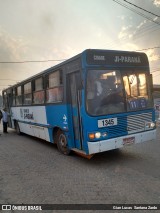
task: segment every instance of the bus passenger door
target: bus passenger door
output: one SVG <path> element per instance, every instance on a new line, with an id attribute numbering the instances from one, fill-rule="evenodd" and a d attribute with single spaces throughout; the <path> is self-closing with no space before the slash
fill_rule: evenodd
<path id="1" fill-rule="evenodd" d="M 73 130 L 72 141 L 74 141 L 74 144 L 75 148 L 80 149 L 82 149 L 82 134 L 81 115 L 80 111 L 81 101 L 81 90 L 80 86 L 79 86 L 81 82 L 80 81 L 81 77 L 80 76 L 80 72 L 74 72 L 76 73 L 68 74 L 67 79 L 67 101 L 69 104 L 69 112 L 68 114 L 70 122 L 70 128 Z"/>

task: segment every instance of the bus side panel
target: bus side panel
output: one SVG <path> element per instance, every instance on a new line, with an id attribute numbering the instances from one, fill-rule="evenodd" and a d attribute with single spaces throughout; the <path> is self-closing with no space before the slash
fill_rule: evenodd
<path id="1" fill-rule="evenodd" d="M 68 123 L 70 122 L 69 120 L 67 108 L 67 105 L 49 105 L 47 106 L 46 107 L 47 122 L 50 126 L 54 127 L 51 129 L 49 129 L 49 134 L 51 142 L 54 142 L 53 134 L 53 128 L 55 127 L 56 127 L 60 129 L 66 134 L 68 141 L 68 146 L 71 148 L 75 147 L 74 146 L 74 142 L 70 139 L 72 138 L 71 135 L 72 134 L 71 129 L 72 124 Z"/>
<path id="2" fill-rule="evenodd" d="M 37 137 L 46 140 L 46 141 L 54 143 L 53 132 L 54 128 L 56 127 L 62 130 L 66 135 L 68 139 L 68 146 L 71 148 L 75 147 L 74 146 L 74 141 L 70 138 L 73 138 L 71 136 L 72 132 L 70 132 L 72 128 L 71 129 L 72 124 L 70 123 L 69 122 L 67 110 L 67 105 L 49 105 L 45 106 L 32 106 L 12 107 L 11 110 L 11 116 L 13 127 L 15 123 L 16 120 L 18 122 L 20 129 L 20 131 L 29 135 Z"/>
<path id="3" fill-rule="evenodd" d="M 51 140 L 49 134 L 49 130 L 48 132 L 49 125 L 47 122 L 46 110 L 45 106 L 24 106 L 22 107 L 12 107 L 11 110 L 11 118 L 13 126 L 15 121 L 19 121 L 18 122 L 20 129 L 20 131 L 29 135 L 35 136 L 50 142 Z"/>

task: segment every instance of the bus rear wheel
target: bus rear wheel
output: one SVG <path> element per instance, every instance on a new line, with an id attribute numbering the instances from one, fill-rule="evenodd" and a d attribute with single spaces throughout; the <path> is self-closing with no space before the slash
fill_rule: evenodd
<path id="1" fill-rule="evenodd" d="M 66 136 L 63 131 L 58 131 L 57 134 L 57 146 L 59 151 L 65 155 L 69 155 L 71 151 L 68 147 L 67 139 Z"/>

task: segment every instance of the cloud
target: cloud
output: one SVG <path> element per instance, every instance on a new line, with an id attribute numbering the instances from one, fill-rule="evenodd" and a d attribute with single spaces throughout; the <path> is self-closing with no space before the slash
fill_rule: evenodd
<path id="1" fill-rule="evenodd" d="M 157 61 L 158 61 L 160 56 L 158 56 L 160 55 L 156 53 L 154 49 L 149 49 L 151 50 L 147 50 L 146 53 L 148 57 L 150 62 Z"/>
<path id="2" fill-rule="evenodd" d="M 160 0 L 154 0 L 154 5 L 157 5 L 155 6 L 160 7 Z"/>
<path id="3" fill-rule="evenodd" d="M 132 30 L 132 26 L 130 25 L 128 26 L 124 26 L 122 27 L 120 33 L 119 31 L 118 38 L 120 39 L 124 39 L 131 38 L 132 37 L 132 33 L 130 33 Z"/>
<path id="4" fill-rule="evenodd" d="M 12 36 L 4 30 L 5 29 L 0 28 L 0 50 L 1 48 L 0 55 L 1 61 L 13 61 L 18 60 L 22 57 L 21 56 L 25 54 L 27 50 L 26 42 L 19 36 L 20 37 L 14 37 Z"/>
<path id="5" fill-rule="evenodd" d="M 136 28 L 138 29 L 143 28 L 141 27 L 145 25 L 147 21 L 145 20 L 141 22 Z"/>
<path id="6" fill-rule="evenodd" d="M 131 43 L 126 43 L 125 46 L 126 46 L 126 50 L 132 50 L 136 51 L 138 48 L 139 47 L 135 44 Z"/>
<path id="7" fill-rule="evenodd" d="M 54 0 L 45 0 L 47 1 L 40 0 L 28 1 L 25 4 L 23 1 L 15 0 L 15 3 L 11 4 L 9 0 L 5 0 L 1 5 L 0 10 L 1 14 L 0 25 L 0 60 L 7 61 L 45 60 L 54 59 L 67 59 L 88 48 L 108 48 L 132 50 L 141 49 L 157 46 L 159 41 L 159 31 L 156 31 L 158 26 L 148 21 L 146 21 L 141 17 L 112 2 L 103 0 L 99 1 L 97 0 L 93 1 L 89 0 L 85 1 L 63 0 L 58 1 Z M 24 79 L 48 68 L 60 62 L 49 62 L 45 63 L 10 64 L 0 64 L 0 75 L 6 76 L 15 76 L 20 79 Z M 160 0 L 145 1 L 145 7 L 158 14 L 158 7 L 160 4 Z M 143 6 L 143 2 L 140 2 L 140 6 Z M 151 59 L 153 60 L 157 59 L 152 56 Z"/>
<path id="8" fill-rule="evenodd" d="M 22 61 L 21 56 L 22 58 L 26 55 L 27 51 L 27 45 L 23 38 L 19 36 L 20 37 L 14 37 L 13 35 L 11 36 L 10 34 L 0 27 L 0 61 L 3 62 L 9 62 Z M 21 80 L 24 72 L 27 73 L 28 69 L 29 70 L 27 65 L 25 69 L 23 69 L 23 64 L 14 64 L 4 63 L 0 63 L 0 80 L 1 78 L 0 85 L 0 90 L 16 83 L 17 81 Z M 5 79 L 10 79 L 8 80 Z"/>
<path id="9" fill-rule="evenodd" d="M 156 17 L 152 20 L 156 21 L 158 18 L 159 17 Z"/>
<path id="10" fill-rule="evenodd" d="M 119 19 L 124 20 L 127 18 L 125 15 L 120 15 L 122 16 L 117 16 Z"/>
<path id="11" fill-rule="evenodd" d="M 75 49 L 70 47 L 70 45 L 65 45 L 62 50 L 59 46 L 53 45 L 49 45 L 51 46 L 46 45 L 44 49 L 44 44 L 40 45 L 37 45 L 39 44 L 32 41 L 34 40 L 27 40 L 26 38 L 18 36 L 13 36 L 15 35 L 11 34 L 1 27 L 0 28 L 0 61 L 3 62 L 13 62 L 32 61 L 55 60 L 63 59 L 67 59 L 72 56 L 77 54 L 76 50 Z M 52 62 L 26 63 L 0 63 L 0 75 L 1 79 L 11 79 L 7 81 L 0 82 L 0 90 L 3 86 L 6 87 L 17 82 L 25 79 L 33 75 L 49 68 L 61 62 L 62 61 L 50 61 Z M 49 22 L 48 18 L 46 21 Z"/>

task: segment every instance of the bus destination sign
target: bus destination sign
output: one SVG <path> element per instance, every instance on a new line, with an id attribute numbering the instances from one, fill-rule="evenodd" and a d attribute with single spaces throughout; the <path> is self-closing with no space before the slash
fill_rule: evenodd
<path id="1" fill-rule="evenodd" d="M 111 66 L 115 65 L 115 66 L 119 65 L 138 66 L 148 66 L 148 61 L 147 56 L 143 53 L 134 52 L 120 51 L 101 51 L 91 50 L 87 50 L 87 62 L 88 64 L 111 65 Z"/>
<path id="2" fill-rule="evenodd" d="M 139 56 L 133 56 L 135 57 L 127 56 L 115 56 L 114 62 L 119 63 L 119 62 L 124 63 L 141 63 L 141 57 Z"/>

